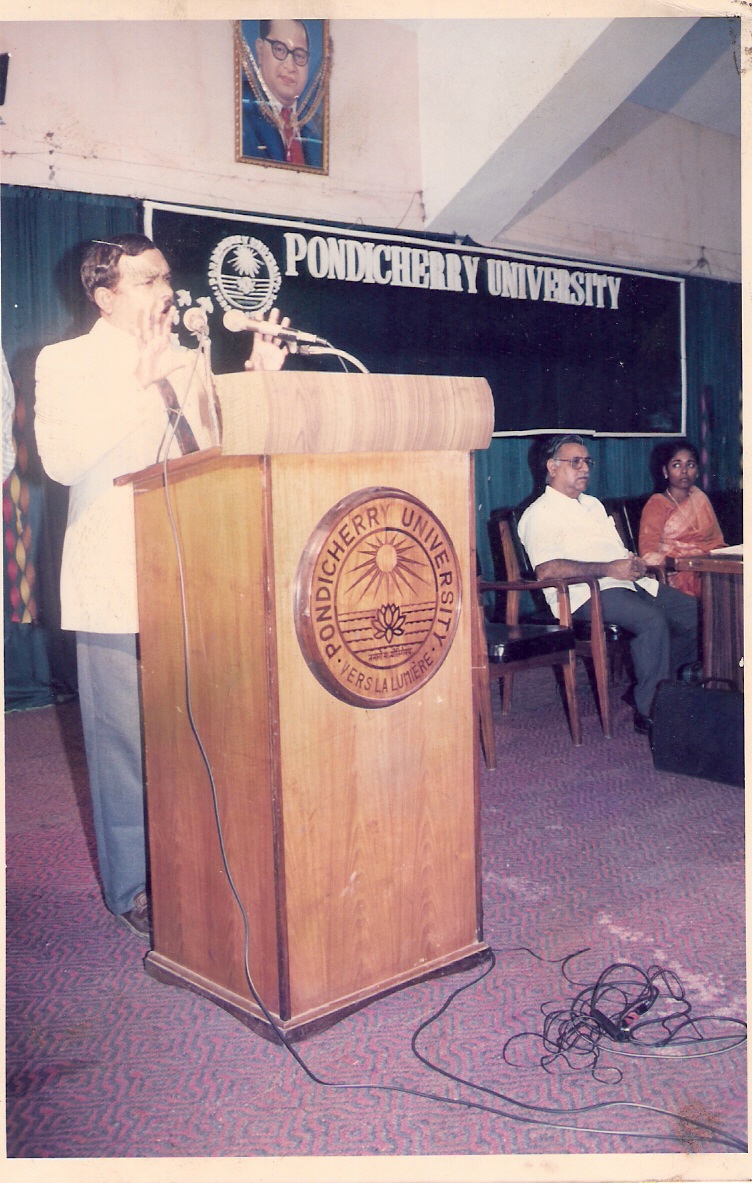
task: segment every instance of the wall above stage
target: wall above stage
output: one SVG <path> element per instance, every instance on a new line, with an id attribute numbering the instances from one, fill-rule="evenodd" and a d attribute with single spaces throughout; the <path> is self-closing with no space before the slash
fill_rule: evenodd
<path id="1" fill-rule="evenodd" d="M 524 160 L 544 152 L 536 121 L 553 95 L 578 91 L 603 105 L 602 83 L 629 55 L 605 53 L 630 28 L 647 70 L 659 53 L 650 43 L 657 31 L 694 25 L 690 19 L 609 20 L 422 21 L 417 31 L 392 20 L 331 20 L 332 56 L 329 175 L 317 175 L 235 161 L 232 20 L 7 22 L 2 27 L 2 49 L 12 55 L 4 109 L 4 181 L 9 184 L 133 197 L 414 230 L 430 229 L 436 210 L 451 208 L 451 196 L 491 153 L 502 161 L 522 126 L 527 128 Z M 631 101 L 590 115 L 572 100 L 556 110 L 567 127 L 569 156 L 551 173 L 541 165 L 529 200 L 482 241 L 502 246 L 728 280 L 740 279 L 740 138 L 673 114 L 664 114 Z M 487 197 L 492 208 L 513 178 L 502 169 Z M 467 30 L 482 34 L 480 68 L 473 69 Z M 473 230 L 460 213 L 447 228 L 461 236 Z M 715 21 L 728 41 L 730 21 Z M 572 123 L 580 118 L 580 139 L 572 139 Z M 615 98 L 629 89 L 610 86 Z M 478 103 L 468 108 L 469 90 Z"/>
<path id="2" fill-rule="evenodd" d="M 4 183 L 355 221 L 418 228 L 422 223 L 416 36 L 388 21 L 342 21 L 329 24 L 333 43 L 329 176 L 320 176 L 235 160 L 233 24 L 232 20 L 8 23 L 2 27 L 3 47 L 11 52 L 11 69 L 4 115 Z"/>

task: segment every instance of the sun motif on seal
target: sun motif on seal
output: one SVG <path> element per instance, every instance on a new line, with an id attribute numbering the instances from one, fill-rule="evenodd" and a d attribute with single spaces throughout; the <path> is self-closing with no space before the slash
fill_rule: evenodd
<path id="1" fill-rule="evenodd" d="M 420 569 L 425 567 L 425 559 L 412 539 L 400 535 L 395 531 L 385 531 L 383 537 L 375 536 L 360 548 L 364 556 L 362 562 L 356 563 L 352 573 L 357 577 L 351 580 L 348 590 L 351 592 L 358 588 L 362 598 L 369 594 L 376 596 L 396 597 L 406 592 L 415 593 L 418 580 L 424 584 L 428 582 Z"/>
<path id="2" fill-rule="evenodd" d="M 255 251 L 248 245 L 241 245 L 236 248 L 230 265 L 240 274 L 255 278 L 259 273 L 261 269 L 261 260 Z"/>

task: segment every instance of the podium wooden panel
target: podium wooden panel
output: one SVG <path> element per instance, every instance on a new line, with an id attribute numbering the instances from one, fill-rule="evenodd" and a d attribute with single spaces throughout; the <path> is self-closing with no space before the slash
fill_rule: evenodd
<path id="1" fill-rule="evenodd" d="M 154 936 L 146 970 L 160 980 L 196 990 L 271 1038 L 269 1018 L 291 1037 L 302 1038 L 368 1001 L 429 974 L 464 965 L 488 954 L 482 938 L 478 817 L 478 713 L 473 700 L 471 621 L 475 575 L 473 449 L 489 445 L 493 414 L 490 393 L 483 380 L 288 373 L 219 378 L 225 448 L 182 458 L 155 468 L 135 476 L 141 663 Z M 402 700 L 376 708 L 349 704 L 319 682 L 304 657 L 293 620 L 298 566 L 314 530 L 333 505 L 355 492 L 386 487 L 403 491 L 427 505 L 451 538 L 460 568 L 463 598 L 453 642 L 434 676 Z M 179 541 L 186 611 L 185 638 L 175 535 Z M 237 899 L 248 917 L 247 967 L 258 999 L 247 984 L 244 922 Z M 186 686 L 194 724 L 205 754 L 203 759 L 190 722 Z"/>
<path id="2" fill-rule="evenodd" d="M 731 681 L 739 691 L 744 691 L 744 603 L 743 558 L 742 553 L 730 553 L 725 550 L 704 555 L 688 556 L 676 560 L 677 570 L 694 570 L 701 574 L 702 665 L 704 677 Z"/>

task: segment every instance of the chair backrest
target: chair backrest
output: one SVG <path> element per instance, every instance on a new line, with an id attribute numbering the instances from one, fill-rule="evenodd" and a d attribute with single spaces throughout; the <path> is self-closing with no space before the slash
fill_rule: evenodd
<path id="1" fill-rule="evenodd" d="M 622 512 L 629 525 L 631 536 L 629 548 L 637 554 L 639 549 L 639 534 L 641 518 L 644 507 L 652 494 L 649 493 L 634 497 L 624 498 L 622 502 Z"/>
<path id="2" fill-rule="evenodd" d="M 637 553 L 637 539 L 639 531 L 639 514 L 635 523 L 633 519 L 634 511 L 630 512 L 630 508 L 624 498 L 602 499 L 606 512 L 612 519 L 622 542 L 627 550 Z"/>
<path id="3" fill-rule="evenodd" d="M 509 580 L 535 580 L 535 573 L 527 553 L 520 539 L 518 529 L 518 521 L 522 511 L 515 507 L 502 510 L 495 510 L 493 515 L 497 523 L 505 569 L 505 578 Z M 535 588 L 523 594 L 522 601 L 519 593 L 508 593 L 513 605 L 524 618 L 533 615 L 536 619 L 554 619 L 545 597 L 541 589 Z"/>
<path id="4" fill-rule="evenodd" d="M 518 527 L 518 511 L 514 508 L 509 508 L 499 518 L 499 526 L 502 549 L 508 579 L 524 579 L 535 580 L 535 574 L 526 551 L 519 536 Z"/>

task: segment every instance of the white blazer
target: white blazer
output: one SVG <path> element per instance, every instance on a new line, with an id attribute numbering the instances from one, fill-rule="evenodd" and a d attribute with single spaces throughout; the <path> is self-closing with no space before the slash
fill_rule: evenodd
<path id="1" fill-rule="evenodd" d="M 61 571 L 61 622 L 64 629 L 109 633 L 134 633 L 138 631 L 133 493 L 130 486 L 114 487 L 114 478 L 162 461 L 169 430 L 168 414 L 156 385 L 144 389 L 134 378 L 139 353 L 135 338 L 100 319 L 86 335 L 43 348 L 37 360 L 35 426 L 38 451 L 46 472 L 54 480 L 71 488 Z M 203 360 L 195 350 L 179 349 L 183 364 L 168 376 L 193 431 L 200 449 L 219 443 L 220 435 L 214 400 L 203 379 Z M 173 438 L 168 455 L 179 456 L 179 448 Z"/>

